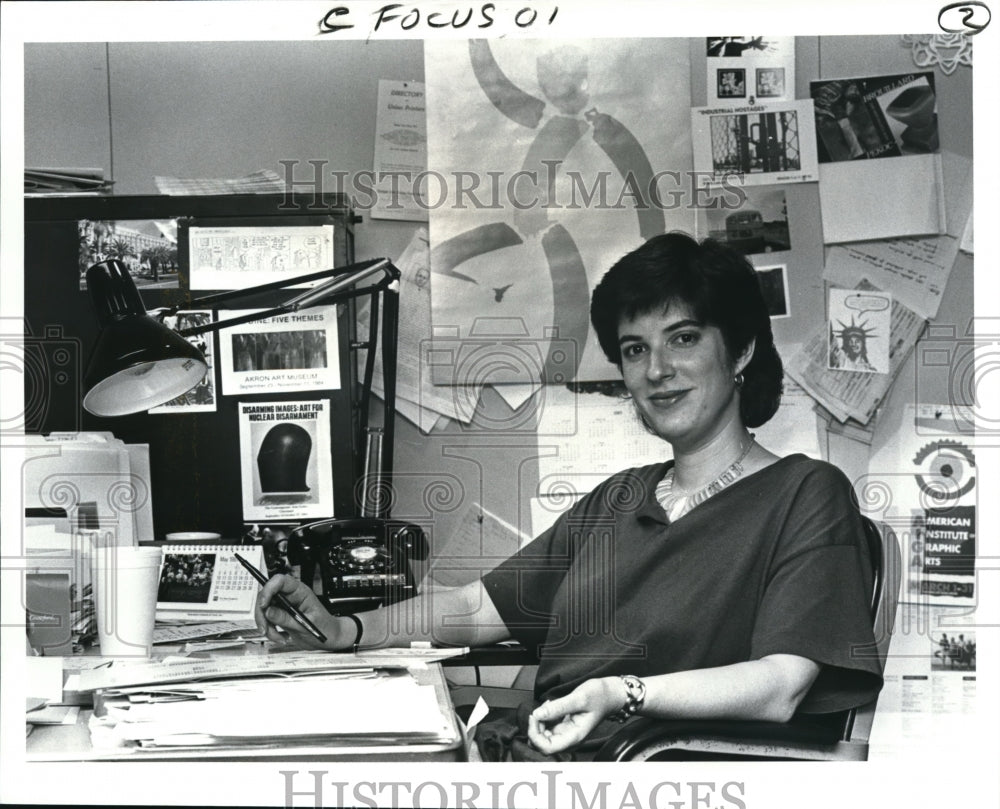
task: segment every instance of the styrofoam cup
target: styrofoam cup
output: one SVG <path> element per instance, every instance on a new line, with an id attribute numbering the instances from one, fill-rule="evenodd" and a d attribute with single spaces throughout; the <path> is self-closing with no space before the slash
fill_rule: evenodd
<path id="1" fill-rule="evenodd" d="M 102 656 L 117 657 L 147 657 L 151 656 L 159 575 L 162 553 L 159 547 L 137 546 L 108 546 L 94 549 L 91 561 L 99 644 Z"/>

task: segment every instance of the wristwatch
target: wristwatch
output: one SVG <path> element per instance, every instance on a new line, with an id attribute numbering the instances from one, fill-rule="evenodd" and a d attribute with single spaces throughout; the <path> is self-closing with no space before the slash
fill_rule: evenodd
<path id="1" fill-rule="evenodd" d="M 607 718 L 620 723 L 624 723 L 641 709 L 645 698 L 646 691 L 645 684 L 637 677 L 633 675 L 618 675 L 626 687 L 626 700 L 621 708 Z"/>

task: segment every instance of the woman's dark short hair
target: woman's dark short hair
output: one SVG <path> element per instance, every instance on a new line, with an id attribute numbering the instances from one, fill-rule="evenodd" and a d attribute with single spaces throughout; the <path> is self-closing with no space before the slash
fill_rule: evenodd
<path id="1" fill-rule="evenodd" d="M 665 309 L 673 302 L 684 303 L 699 321 L 720 328 L 729 357 L 734 362 L 755 339 L 754 355 L 743 371 L 744 380 L 740 400 L 741 416 L 746 427 L 757 427 L 769 420 L 777 411 L 782 391 L 783 368 L 774 343 L 769 314 L 756 272 L 748 260 L 735 250 L 711 239 L 699 242 L 684 233 L 673 232 L 654 237 L 616 262 L 593 291 L 590 315 L 600 344 L 607 358 L 621 370 L 621 354 L 618 338 L 619 321 Z"/>

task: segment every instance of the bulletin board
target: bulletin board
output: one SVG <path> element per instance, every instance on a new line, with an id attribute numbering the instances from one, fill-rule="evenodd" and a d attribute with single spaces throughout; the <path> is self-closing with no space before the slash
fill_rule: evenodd
<path id="1" fill-rule="evenodd" d="M 327 307 L 321 334 L 329 339 L 323 348 L 332 372 L 321 388 L 299 390 L 284 384 L 232 388 L 236 360 L 230 350 L 224 357 L 218 346 L 233 339 L 229 328 L 200 335 L 213 355 L 202 395 L 188 402 L 174 402 L 149 412 L 110 418 L 97 417 L 82 409 L 83 379 L 99 327 L 84 280 L 88 264 L 124 251 L 119 242 L 132 242 L 126 259 L 147 311 L 177 305 L 183 315 L 185 303 L 223 289 L 246 288 L 262 280 L 251 277 L 249 264 L 279 268 L 291 277 L 354 262 L 353 214 L 343 195 L 260 194 L 215 196 L 143 196 L 25 199 L 25 340 L 30 372 L 25 374 L 25 432 L 46 434 L 64 431 L 108 431 L 128 444 L 149 444 L 154 536 L 138 540 L 160 540 L 173 531 L 211 531 L 229 540 L 240 537 L 255 515 L 248 515 L 241 478 L 241 422 L 246 435 L 248 413 L 281 410 L 313 411 L 320 420 L 313 450 L 321 459 L 323 495 L 307 518 L 355 516 L 355 484 L 360 470 L 358 446 L 359 401 L 352 345 L 355 341 L 354 300 Z M 232 302 L 233 308 L 269 308 L 295 294 L 286 289 Z M 186 327 L 201 318 L 227 319 L 236 313 L 220 309 L 186 316 L 190 322 L 167 324 Z M 257 234 L 243 251 L 226 250 L 234 233 Z M 206 280 L 226 286 L 205 287 Z"/>

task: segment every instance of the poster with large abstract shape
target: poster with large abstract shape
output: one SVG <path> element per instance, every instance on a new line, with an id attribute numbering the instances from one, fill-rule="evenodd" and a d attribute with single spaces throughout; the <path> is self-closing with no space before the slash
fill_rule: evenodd
<path id="1" fill-rule="evenodd" d="M 695 196 L 690 139 L 689 43 L 685 40 L 504 40 L 428 41 L 425 46 L 428 129 L 428 180 L 423 191 L 430 216 L 433 342 L 431 377 L 436 385 L 615 379 L 618 371 L 605 359 L 589 326 L 589 297 L 594 286 L 617 259 L 652 236 L 677 228 L 693 233 Z"/>

